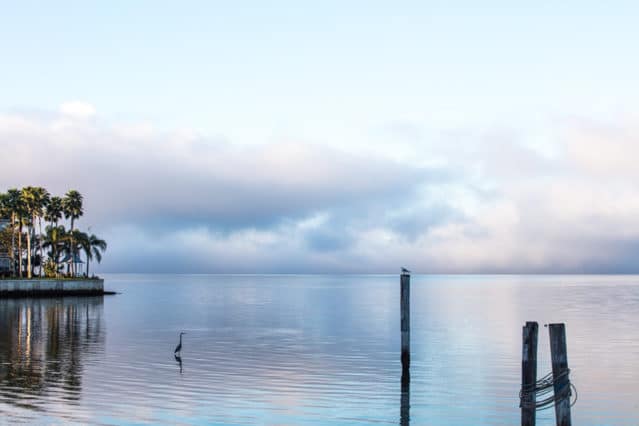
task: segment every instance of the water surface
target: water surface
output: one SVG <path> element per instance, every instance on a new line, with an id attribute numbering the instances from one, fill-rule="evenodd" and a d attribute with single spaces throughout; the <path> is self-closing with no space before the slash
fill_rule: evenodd
<path id="1" fill-rule="evenodd" d="M 412 359 L 410 387 L 402 387 L 399 357 L 399 276 L 287 276 L 107 275 L 106 286 L 123 294 L 102 298 L 24 299 L 0 301 L 0 420 L 10 423 L 187 424 L 217 424 L 322 425 L 326 424 L 511 425 L 519 423 L 518 395 L 520 378 L 521 328 L 525 321 L 566 322 L 569 362 L 579 398 L 573 409 L 574 425 L 635 425 L 639 423 L 639 276 L 412 276 Z M 551 370 L 547 328 L 540 327 L 539 375 Z M 180 331 L 186 331 L 181 362 L 172 356 Z M 554 425 L 552 409 L 538 414 L 538 425 Z"/>

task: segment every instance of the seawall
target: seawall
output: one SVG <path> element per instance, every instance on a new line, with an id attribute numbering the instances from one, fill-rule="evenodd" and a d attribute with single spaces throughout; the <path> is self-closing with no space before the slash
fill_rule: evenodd
<path id="1" fill-rule="evenodd" d="M 98 295 L 109 294 L 104 291 L 104 279 L 70 280 L 44 279 L 32 279 L 30 280 L 0 280 L 0 298 L 13 297 L 37 297 L 56 296 L 79 295 Z"/>

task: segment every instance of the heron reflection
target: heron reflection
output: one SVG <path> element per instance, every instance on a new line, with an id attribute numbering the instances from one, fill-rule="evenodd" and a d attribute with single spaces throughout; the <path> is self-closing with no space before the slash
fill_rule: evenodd
<path id="1" fill-rule="evenodd" d="M 174 357 L 176 361 L 179 365 L 180 370 L 180 374 L 184 373 L 183 372 L 183 368 L 182 359 L 180 355 L 175 354 Z"/>

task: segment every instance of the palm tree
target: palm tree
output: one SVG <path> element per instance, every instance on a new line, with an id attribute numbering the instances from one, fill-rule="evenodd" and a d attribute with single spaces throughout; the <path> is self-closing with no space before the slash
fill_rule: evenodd
<path id="1" fill-rule="evenodd" d="M 71 244 L 72 249 L 74 249 L 73 237 L 74 225 L 75 220 L 82 216 L 83 212 L 83 197 L 78 191 L 74 190 L 69 190 L 62 201 L 63 210 L 65 218 L 70 220 Z M 72 262 L 71 266 L 74 276 L 76 272 L 74 263 Z M 73 258 L 73 252 L 72 255 Z"/>
<path id="2" fill-rule="evenodd" d="M 21 203 L 20 190 L 13 188 L 7 191 L 5 202 L 5 207 L 10 215 L 12 233 L 11 252 L 13 276 L 17 275 L 16 267 L 17 263 L 16 254 L 21 256 L 21 250 L 16 251 L 16 234 L 18 230 L 17 225 Z M 20 237 L 17 242 L 20 246 Z"/>
<path id="3" fill-rule="evenodd" d="M 11 215 L 10 209 L 8 205 L 8 195 L 4 193 L 0 193 L 0 220 L 4 219 L 8 219 Z M 9 247 L 8 238 L 3 241 L 0 241 L 0 246 L 7 250 L 8 252 L 12 252 L 12 247 Z M 3 228 L 0 228 L 0 232 L 3 237 L 8 230 L 8 228 L 6 232 Z"/>
<path id="4" fill-rule="evenodd" d="M 23 231 L 25 227 L 29 230 L 30 222 L 30 217 L 27 212 L 26 207 L 22 199 L 18 211 L 18 245 L 19 275 L 21 279 L 24 275 L 24 261 L 23 257 L 24 255 L 23 242 L 26 242 L 28 247 L 30 245 L 29 232 L 25 233 Z M 29 258 L 28 262 L 30 265 L 30 247 L 27 251 Z"/>
<path id="5" fill-rule="evenodd" d="M 44 247 L 47 248 L 52 248 L 48 255 L 55 265 L 56 277 L 59 270 L 60 255 L 65 249 L 66 243 L 68 242 L 69 238 L 64 226 L 60 225 L 55 226 L 50 225 L 45 228 Z"/>
<path id="6" fill-rule="evenodd" d="M 14 212 L 17 223 L 18 243 L 17 242 L 18 250 L 18 254 L 17 258 L 18 262 L 18 274 L 21 279 L 23 276 L 23 250 L 22 246 L 23 238 L 23 229 L 27 221 L 27 216 L 25 212 L 26 208 L 24 203 L 20 191 L 20 195 L 18 198 L 16 203 Z"/>
<path id="7" fill-rule="evenodd" d="M 62 198 L 56 196 L 52 196 L 49 201 L 48 205 L 47 205 L 44 217 L 46 221 L 47 221 L 52 225 L 57 226 L 59 221 L 62 217 L 63 213 L 63 209 Z"/>
<path id="8" fill-rule="evenodd" d="M 47 230 L 50 226 L 54 231 L 57 236 L 59 230 L 58 221 L 62 218 L 63 214 L 63 199 L 57 196 L 52 196 L 47 204 L 45 213 L 44 218 L 50 225 L 44 230 L 48 233 L 49 231 Z M 59 262 L 57 248 L 55 245 L 52 249 L 53 253 L 53 260 L 55 265 L 56 277 L 58 273 L 58 264 Z M 47 240 L 46 238 L 45 243 L 50 236 L 51 235 L 47 234 Z M 62 231 L 64 231 L 64 227 L 62 227 Z"/>
<path id="9" fill-rule="evenodd" d="M 33 192 L 35 204 L 34 215 L 34 225 L 36 217 L 38 221 L 39 236 L 38 237 L 40 257 L 39 268 L 39 274 L 41 279 L 43 272 L 43 248 L 42 225 L 42 218 L 45 214 L 45 212 L 50 201 L 50 194 L 45 188 L 37 187 L 33 188 Z"/>
<path id="10" fill-rule="evenodd" d="M 28 254 L 27 263 L 28 261 L 28 278 L 31 278 L 33 273 L 32 256 L 32 242 L 35 237 L 36 222 L 39 224 L 39 230 L 38 237 L 40 256 L 40 278 L 43 271 L 42 264 L 42 238 L 41 219 L 44 214 L 45 207 L 48 203 L 50 196 L 47 190 L 41 187 L 29 187 L 22 188 L 21 194 L 25 207 L 28 218 L 27 248 Z"/>
<path id="11" fill-rule="evenodd" d="M 32 235 L 35 222 L 34 218 L 35 218 L 37 206 L 35 188 L 29 186 L 22 189 L 21 192 L 21 197 L 23 208 L 22 224 L 27 226 L 27 278 L 32 278 L 32 254 L 31 247 Z"/>
<path id="12" fill-rule="evenodd" d="M 76 229 L 67 233 L 66 236 L 65 252 L 70 260 L 70 264 L 73 265 L 73 273 L 74 277 L 78 272 L 75 268 L 76 260 L 79 259 L 79 254 L 82 250 L 87 255 L 87 259 L 91 254 L 91 248 L 89 235 Z"/>
<path id="13" fill-rule="evenodd" d="M 7 194 L 1 193 L 0 194 L 0 218 L 7 218 L 10 216 L 9 215 L 6 204 Z"/>
<path id="14" fill-rule="evenodd" d="M 88 244 L 89 250 L 85 252 L 87 257 L 87 261 L 86 274 L 89 278 L 89 266 L 90 262 L 94 257 L 98 263 L 101 263 L 102 257 L 102 253 L 107 250 L 107 245 L 106 241 L 99 238 L 96 235 L 92 234 L 88 237 Z"/>
<path id="15" fill-rule="evenodd" d="M 23 278 L 25 269 L 27 278 L 33 278 L 35 266 L 39 266 L 39 274 L 42 278 L 44 270 L 44 248 L 48 249 L 49 262 L 53 263 L 57 275 L 60 267 L 60 256 L 65 252 L 71 260 L 68 271 L 75 275 L 79 272 L 75 263 L 80 252 L 85 252 L 87 260 L 86 274 L 89 275 L 90 261 L 94 259 L 100 263 L 104 252 L 107 248 L 107 242 L 92 234 L 90 235 L 75 229 L 75 221 L 83 215 L 83 197 L 77 190 L 70 190 L 62 197 L 51 197 L 46 188 L 29 186 L 21 189 L 10 189 L 5 193 L 0 193 L 0 217 L 10 219 L 10 252 L 13 274 Z M 63 216 L 71 222 L 69 232 L 59 222 Z M 42 225 L 43 218 L 48 223 L 43 234 Z M 4 245 L 9 247 L 8 229 Z M 39 249 L 39 254 L 34 253 Z"/>
<path id="16" fill-rule="evenodd" d="M 0 220 L 3 219 L 9 219 L 11 214 L 10 209 L 8 203 L 8 195 L 5 193 L 0 193 Z"/>
<path id="17" fill-rule="evenodd" d="M 75 230 L 74 229 L 74 221 L 83 215 L 83 197 L 78 191 L 74 190 L 69 190 L 62 201 L 63 212 L 66 219 L 71 219 L 71 231 Z"/>

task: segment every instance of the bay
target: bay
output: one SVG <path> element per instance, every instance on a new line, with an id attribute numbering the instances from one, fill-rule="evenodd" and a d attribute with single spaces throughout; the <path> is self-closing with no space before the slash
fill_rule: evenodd
<path id="1" fill-rule="evenodd" d="M 551 369 L 546 323 L 566 322 L 571 379 L 579 394 L 572 412 L 574 425 L 635 425 L 639 423 L 639 290 L 639 276 L 501 275 L 453 276 L 413 275 L 411 293 L 411 380 L 409 389 L 402 389 L 399 350 L 399 277 L 395 275 L 106 275 L 106 287 L 121 294 L 102 298 L 0 299 L 0 422 L 51 424 L 181 424 L 288 425 L 395 424 L 432 425 L 518 425 L 522 325 L 527 321 L 539 321 L 539 377 Z M 554 425 L 553 409 L 538 413 L 538 425 Z M 181 362 L 172 355 L 181 331 L 185 331 Z"/>

